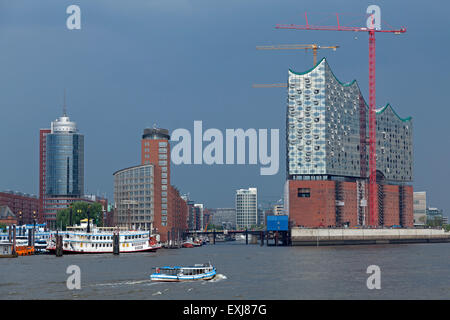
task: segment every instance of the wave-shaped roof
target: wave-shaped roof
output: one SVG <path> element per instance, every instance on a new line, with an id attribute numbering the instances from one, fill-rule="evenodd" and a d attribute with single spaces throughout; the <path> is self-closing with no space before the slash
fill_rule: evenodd
<path id="1" fill-rule="evenodd" d="M 359 91 L 362 97 L 362 94 L 358 84 L 356 80 L 352 80 L 352 81 L 346 83 L 339 80 L 333 72 L 327 61 L 325 57 L 323 57 L 318 63 L 308 70 L 304 72 L 298 72 L 294 71 L 291 69 L 289 69 L 289 72 L 294 74 L 297 75 L 304 75 L 309 73 L 313 71 L 323 62 L 325 62 L 334 78 L 338 83 L 345 87 L 347 87 L 351 86 L 355 84 L 358 86 Z M 376 115 L 381 114 L 389 107 L 393 113 L 397 116 L 398 119 L 404 122 L 411 121 L 412 117 L 411 116 L 404 118 L 400 117 L 396 111 L 394 109 L 388 102 L 384 107 L 380 107 L 379 109 L 376 109 Z M 367 109 L 368 109 L 368 105 L 363 97 L 364 102 Z"/>
<path id="2" fill-rule="evenodd" d="M 412 117 L 410 116 L 405 118 L 401 118 L 396 112 L 392 106 L 388 103 L 383 107 L 375 110 L 377 115 L 380 114 L 384 113 L 388 108 L 397 116 L 397 118 L 404 122 L 406 122 L 412 120 Z"/>

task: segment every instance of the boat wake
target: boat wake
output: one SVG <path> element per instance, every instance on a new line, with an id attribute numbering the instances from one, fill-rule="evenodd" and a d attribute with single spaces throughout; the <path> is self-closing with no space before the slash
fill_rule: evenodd
<path id="1" fill-rule="evenodd" d="M 130 285 L 145 284 L 149 285 L 151 284 L 155 284 L 149 279 L 145 279 L 147 280 L 132 280 L 120 281 L 108 283 L 101 283 L 95 284 L 92 286 L 115 286 Z"/>
<path id="2" fill-rule="evenodd" d="M 225 275 L 221 274 L 216 274 L 216 276 L 212 279 L 207 282 L 216 282 L 224 280 L 228 279 L 227 278 Z"/>

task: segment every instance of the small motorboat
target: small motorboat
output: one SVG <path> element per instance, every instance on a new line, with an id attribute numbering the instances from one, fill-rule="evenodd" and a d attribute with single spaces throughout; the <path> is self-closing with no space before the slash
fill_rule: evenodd
<path id="1" fill-rule="evenodd" d="M 195 239 L 193 242 L 194 247 L 202 246 L 203 244 L 203 242 L 199 239 Z"/>
<path id="2" fill-rule="evenodd" d="M 182 245 L 183 248 L 192 248 L 194 247 L 194 243 L 193 242 L 188 240 L 188 241 L 183 242 Z"/>
<path id="3" fill-rule="evenodd" d="M 193 266 L 179 267 L 181 266 L 168 267 L 170 266 L 154 268 L 156 272 L 151 274 L 150 279 L 154 281 L 178 282 L 183 281 L 206 280 L 212 280 L 216 275 L 216 268 L 209 263 L 207 264 L 196 264 Z"/>

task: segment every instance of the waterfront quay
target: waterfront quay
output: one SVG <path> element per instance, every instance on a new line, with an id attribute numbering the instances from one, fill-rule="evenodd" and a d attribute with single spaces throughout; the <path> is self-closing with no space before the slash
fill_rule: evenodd
<path id="1" fill-rule="evenodd" d="M 291 228 L 291 241 L 292 245 L 306 246 L 315 245 L 335 245 L 378 244 L 424 243 L 450 242 L 450 232 L 447 232 L 442 229 L 321 229 L 299 228 Z"/>
<path id="2" fill-rule="evenodd" d="M 358 229 L 336 228 L 304 228 L 295 227 L 284 231 L 254 231 L 246 230 L 228 231 L 188 232 L 187 235 L 205 235 L 209 237 L 211 244 L 216 244 L 216 236 L 226 234 L 235 236 L 242 235 L 245 237 L 245 243 L 267 245 L 283 246 L 290 245 L 294 246 L 355 245 L 395 244 L 410 243 L 446 243 L 450 242 L 450 232 L 447 232 L 443 229 L 415 229 L 411 228 L 405 229 Z"/>

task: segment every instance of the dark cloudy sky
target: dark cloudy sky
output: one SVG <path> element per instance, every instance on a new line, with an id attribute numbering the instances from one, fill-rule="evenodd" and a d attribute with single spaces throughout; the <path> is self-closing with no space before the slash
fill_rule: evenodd
<path id="1" fill-rule="evenodd" d="M 302 72 L 312 66 L 312 55 L 301 51 L 256 51 L 256 45 L 302 44 L 341 45 L 336 52 L 325 50 L 319 53 L 319 58 L 325 56 L 337 77 L 344 82 L 356 79 L 368 100 L 368 36 L 364 33 L 274 30 L 276 23 L 304 23 L 304 11 L 310 12 L 310 23 L 332 24 L 335 11 L 343 13 L 341 24 L 363 26 L 365 10 L 370 3 L 381 6 L 383 26 L 407 26 L 407 33 L 402 35 L 377 34 L 377 105 L 383 105 L 389 102 L 402 117 L 412 116 L 414 123 L 414 190 L 428 192 L 428 204 L 450 211 L 447 189 L 450 173 L 448 85 L 449 81 L 449 35 L 448 2 L 442 1 L 376 1 L 210 0 L 13 0 L 0 0 L 0 190 L 13 190 L 38 194 L 38 132 L 62 113 L 63 90 L 67 89 L 68 114 L 85 136 L 85 189 L 90 193 L 105 194 L 112 199 L 113 183 L 112 172 L 140 163 L 140 139 L 144 128 L 156 124 L 172 131 L 177 128 L 193 129 L 193 120 L 203 120 L 203 128 L 217 128 L 225 132 L 225 128 L 280 128 L 280 170 L 276 176 L 260 176 L 258 165 L 238 166 L 172 166 L 172 183 L 193 199 L 210 207 L 234 207 L 234 189 L 258 186 L 260 202 L 267 204 L 282 198 L 285 173 L 284 138 L 286 95 L 285 88 L 253 89 L 252 83 L 276 83 L 286 81 L 288 68 Z M 66 28 L 66 8 L 72 4 L 80 5 L 82 14 L 82 29 L 71 31 Z"/>

